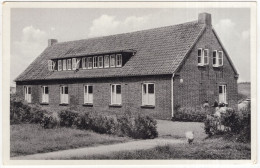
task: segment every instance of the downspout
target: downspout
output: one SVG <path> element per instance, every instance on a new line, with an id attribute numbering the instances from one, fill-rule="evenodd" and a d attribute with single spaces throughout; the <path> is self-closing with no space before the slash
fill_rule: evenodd
<path id="1" fill-rule="evenodd" d="M 173 83 L 174 73 L 171 78 L 171 107 L 172 119 L 174 116 L 174 109 L 173 96 Z"/>

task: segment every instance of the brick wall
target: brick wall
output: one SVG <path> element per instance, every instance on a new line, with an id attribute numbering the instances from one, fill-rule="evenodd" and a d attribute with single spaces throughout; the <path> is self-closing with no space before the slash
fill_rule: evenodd
<path id="1" fill-rule="evenodd" d="M 41 86 L 46 85 L 49 87 L 49 105 L 42 105 L 43 108 L 54 111 L 58 111 L 64 109 L 71 108 L 80 111 L 87 111 L 96 112 L 107 115 L 116 115 L 130 112 L 134 114 L 140 113 L 152 116 L 159 119 L 171 119 L 171 80 L 171 75 L 166 76 L 134 77 L 117 78 L 97 79 L 74 80 L 58 81 L 54 82 L 46 81 L 42 82 L 30 83 L 32 87 L 33 95 L 32 94 L 33 103 L 41 103 Z M 142 103 L 142 91 L 141 84 L 145 82 L 155 83 L 155 108 L 147 108 L 141 107 Z M 109 106 L 111 102 L 111 92 L 110 85 L 113 84 L 121 84 L 122 102 L 122 107 L 113 107 Z M 83 106 L 84 98 L 83 90 L 85 84 L 93 85 L 93 107 Z M 69 91 L 69 106 L 60 106 L 60 86 L 64 84 L 68 85 Z M 26 83 L 17 83 L 17 89 L 21 90 Z"/>
<path id="2" fill-rule="evenodd" d="M 230 107 L 237 108 L 237 80 L 235 77 L 235 73 L 232 68 L 224 52 L 223 64 L 223 68 L 213 68 L 212 64 L 212 60 L 213 50 L 223 50 L 217 39 L 209 26 L 193 48 L 178 73 L 179 75 L 174 78 L 174 87 L 173 91 L 174 99 L 174 106 L 191 107 L 202 105 L 206 100 L 209 101 L 209 104 L 212 105 L 215 99 L 218 100 L 218 86 L 222 84 L 227 84 L 227 101 Z M 197 67 L 197 49 L 202 48 L 209 49 L 209 66 L 205 67 Z M 180 83 L 180 79 L 183 79 L 183 83 Z"/>

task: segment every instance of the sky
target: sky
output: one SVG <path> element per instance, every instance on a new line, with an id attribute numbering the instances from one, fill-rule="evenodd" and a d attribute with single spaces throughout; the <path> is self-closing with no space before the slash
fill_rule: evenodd
<path id="1" fill-rule="evenodd" d="M 197 20 L 199 13 L 204 12 L 210 13 L 212 18 L 212 24 L 225 48 L 232 60 L 239 74 L 239 82 L 250 81 L 250 10 L 245 8 L 213 8 L 209 9 L 197 8 L 158 8 L 150 9 L 152 8 L 121 9 L 117 8 L 113 9 L 98 8 L 94 9 L 79 8 L 75 9 L 63 8 L 13 8 L 11 11 L 11 86 L 16 85 L 13 81 L 19 74 L 23 72 L 32 61 L 47 47 L 48 39 L 55 38 L 60 42 L 84 39 L 101 36 L 123 33 L 177 24 Z"/>

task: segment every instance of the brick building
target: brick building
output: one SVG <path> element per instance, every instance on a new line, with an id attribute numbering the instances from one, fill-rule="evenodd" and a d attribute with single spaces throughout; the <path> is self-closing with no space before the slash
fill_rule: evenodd
<path id="1" fill-rule="evenodd" d="M 185 107 L 193 107 L 202 105 L 207 100 L 211 105 L 215 100 L 226 103 L 229 107 L 237 108 L 237 84 L 238 74 L 231 60 L 219 39 L 211 24 L 211 15 L 206 13 L 200 13 L 197 21 L 171 26 L 121 34 L 75 41 L 63 42 L 58 43 L 56 39 L 50 39 L 47 47 L 29 66 L 16 80 L 17 95 L 29 102 L 39 104 L 45 108 L 59 110 L 69 108 L 75 108 L 80 111 L 92 111 L 110 115 L 110 114 L 135 113 L 144 113 L 162 119 L 171 119 L 174 115 L 174 110 L 176 106 Z"/>

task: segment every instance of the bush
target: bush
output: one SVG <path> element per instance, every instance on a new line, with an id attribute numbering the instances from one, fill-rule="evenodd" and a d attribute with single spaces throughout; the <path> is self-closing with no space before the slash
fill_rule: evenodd
<path id="1" fill-rule="evenodd" d="M 58 128 L 57 127 L 59 126 L 60 120 L 57 114 L 58 113 L 53 113 L 49 114 L 44 114 L 43 118 L 41 122 L 41 126 L 46 129 Z"/>
<path id="2" fill-rule="evenodd" d="M 33 114 L 31 112 L 31 107 L 27 104 L 26 104 L 21 101 L 12 101 L 11 99 L 10 104 L 10 123 L 13 124 L 28 123 L 32 120 L 33 116 Z"/>
<path id="3" fill-rule="evenodd" d="M 79 114 L 75 111 L 71 110 L 62 110 L 62 112 L 61 110 L 59 114 L 60 122 L 60 126 L 63 127 L 72 127 L 77 119 L 78 115 Z"/>
<path id="4" fill-rule="evenodd" d="M 128 115 L 123 115 L 118 117 L 117 116 L 118 130 L 118 134 L 123 136 L 125 135 L 131 137 L 133 137 L 134 124 L 134 120 Z"/>
<path id="5" fill-rule="evenodd" d="M 150 139 L 152 139 L 158 137 L 158 133 L 156 128 L 157 122 L 152 118 L 148 116 L 140 116 L 140 115 L 136 118 L 135 119 L 135 125 L 133 133 L 133 138 Z"/>
<path id="6" fill-rule="evenodd" d="M 207 110 L 201 107 L 202 108 L 196 107 L 198 108 L 186 107 L 188 108 L 184 107 L 180 107 L 182 108 L 178 108 L 175 113 L 174 119 L 178 121 L 189 121 L 198 122 L 202 122 L 206 119 L 207 111 Z"/>

